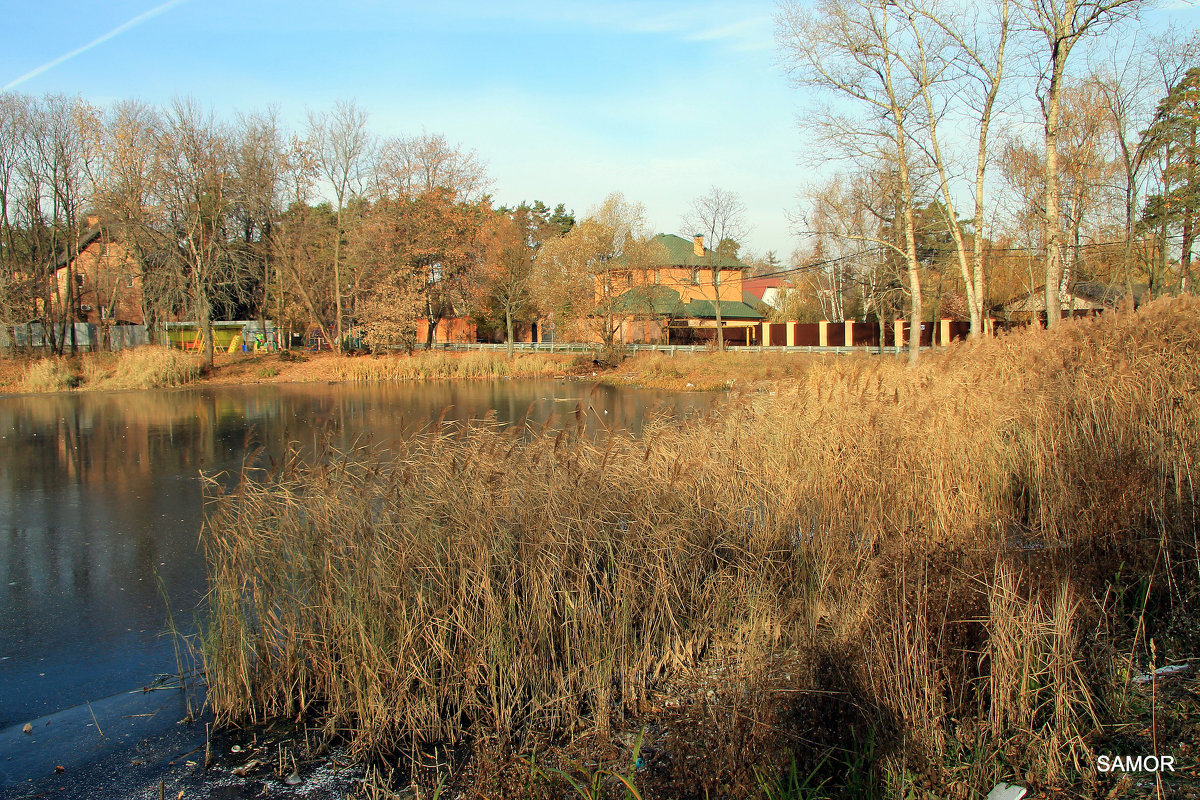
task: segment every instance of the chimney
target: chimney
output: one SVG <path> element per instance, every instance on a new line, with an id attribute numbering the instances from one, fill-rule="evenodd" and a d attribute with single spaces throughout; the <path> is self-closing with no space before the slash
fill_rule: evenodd
<path id="1" fill-rule="evenodd" d="M 693 238 L 694 248 L 694 255 L 698 257 L 702 257 L 705 255 L 704 240 L 704 236 L 701 234 L 695 234 Z"/>
<path id="2" fill-rule="evenodd" d="M 86 219 L 87 225 L 90 227 L 95 227 L 99 225 L 100 221 L 100 217 L 97 215 L 89 215 Z"/>

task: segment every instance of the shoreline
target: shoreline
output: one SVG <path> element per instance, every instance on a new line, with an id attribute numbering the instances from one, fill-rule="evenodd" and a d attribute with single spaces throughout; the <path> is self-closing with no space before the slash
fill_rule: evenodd
<path id="1" fill-rule="evenodd" d="M 612 365 L 597 364 L 588 354 L 518 354 L 510 361 L 503 353 L 490 351 L 417 353 L 413 355 L 355 356 L 289 351 L 272 353 L 216 354 L 212 369 L 203 367 L 198 357 L 163 348 L 142 348 L 141 353 L 169 354 L 171 360 L 187 364 L 195 376 L 176 374 L 181 368 L 175 365 L 146 380 L 128 381 L 120 374 L 124 366 L 120 353 L 90 353 L 54 359 L 17 356 L 0 359 L 0 396 L 13 396 L 209 386 L 251 386 L 290 383 L 353 383 L 445 381 L 539 378 L 589 381 L 608 385 L 687 392 L 718 391 L 747 387 L 768 388 L 779 380 L 802 377 L 812 365 L 829 356 L 735 351 L 678 354 L 640 353 Z M 52 363 L 64 378 L 56 385 L 35 385 L 29 376 L 33 365 Z"/>

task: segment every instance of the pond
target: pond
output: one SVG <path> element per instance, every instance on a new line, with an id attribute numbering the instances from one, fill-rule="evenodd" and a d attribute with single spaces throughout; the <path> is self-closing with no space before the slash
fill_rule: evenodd
<path id="1" fill-rule="evenodd" d="M 172 639 L 165 634 L 168 601 L 176 624 L 185 633 L 195 632 L 205 591 L 205 568 L 197 543 L 202 517 L 199 471 L 236 473 L 246 458 L 278 458 L 290 443 L 311 453 L 324 439 L 340 449 L 368 439 L 381 444 L 439 419 L 479 419 L 493 413 L 499 425 L 574 426 L 577 407 L 594 433 L 612 427 L 638 433 L 648 414 L 688 415 L 711 407 L 717 397 L 590 385 L 574 381 L 507 381 L 409 384 L 299 384 L 0 398 L 0 688 L 0 730 L 141 686 L 158 675 L 177 672 Z"/>

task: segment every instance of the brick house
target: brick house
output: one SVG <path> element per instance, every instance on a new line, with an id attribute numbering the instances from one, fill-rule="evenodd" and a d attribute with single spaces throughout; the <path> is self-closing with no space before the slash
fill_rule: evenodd
<path id="1" fill-rule="evenodd" d="M 653 239 L 658 246 L 658 263 L 651 268 L 634 270 L 616 270 L 610 279 L 625 284 L 626 288 L 616 300 L 618 310 L 623 313 L 617 339 L 624 343 L 703 343 L 716 340 L 718 301 L 724 338 L 727 344 L 756 344 L 762 315 L 743 301 L 743 277 L 746 266 L 734 256 L 718 256 L 705 246 L 703 236 L 697 235 L 690 240 L 671 234 L 660 234 Z M 719 299 L 713 285 L 714 268 L 720 270 Z"/>
<path id="2" fill-rule="evenodd" d="M 96 217 L 89 217 L 88 228 L 80 238 L 79 252 L 71 263 L 61 260 L 55 274 L 57 297 L 63 300 L 67 297 L 67 283 L 72 275 L 76 284 L 73 297 L 77 321 L 105 326 L 110 325 L 144 325 L 142 305 L 142 277 L 137 265 L 124 246 L 105 234 Z"/>

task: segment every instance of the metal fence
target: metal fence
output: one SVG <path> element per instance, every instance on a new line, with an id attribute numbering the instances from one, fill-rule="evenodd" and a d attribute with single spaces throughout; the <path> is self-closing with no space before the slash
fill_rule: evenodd
<path id="1" fill-rule="evenodd" d="M 728 352 L 806 353 L 847 355 L 852 354 L 899 355 L 908 353 L 907 346 L 898 347 L 894 346 L 774 346 L 753 345 L 727 347 Z M 584 343 L 567 343 L 547 342 L 537 343 L 521 342 L 512 344 L 513 349 L 522 352 L 551 353 L 599 353 L 603 349 L 601 345 Z M 627 353 L 660 352 L 673 356 L 679 353 L 712 352 L 713 347 L 706 345 L 632 344 L 618 346 L 621 351 Z M 431 349 L 447 351 L 506 351 L 509 345 L 502 343 L 435 343 Z M 423 343 L 416 349 L 424 349 Z"/>
<path id="2" fill-rule="evenodd" d="M 86 323 L 75 323 L 71 326 L 57 325 L 51 333 L 45 330 L 43 324 L 35 322 L 6 328 L 0 338 L 0 346 L 7 346 L 22 350 L 45 349 L 51 347 L 51 339 L 64 343 L 64 349 L 70 349 L 73 339 L 76 348 L 84 351 L 105 349 L 114 351 L 148 344 L 146 325 L 113 325 L 107 328 L 108 343 L 105 347 L 103 329 L 98 325 Z"/>

